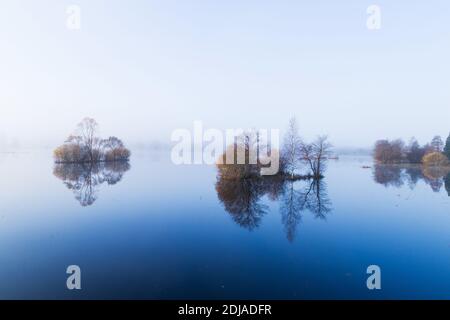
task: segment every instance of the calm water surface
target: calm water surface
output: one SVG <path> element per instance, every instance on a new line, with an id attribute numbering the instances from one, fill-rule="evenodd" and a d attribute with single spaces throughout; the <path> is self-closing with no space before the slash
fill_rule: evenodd
<path id="1" fill-rule="evenodd" d="M 373 167 L 369 158 L 347 157 L 331 162 L 325 179 L 321 184 L 261 182 L 235 183 L 217 180 L 215 168 L 210 166 L 177 166 L 170 164 L 169 152 L 147 153 L 134 152 L 130 166 L 54 167 L 49 151 L 0 155 L 0 299 L 31 298 L 83 299 L 102 298 L 173 299 L 222 298 L 280 299 L 347 298 L 450 298 L 450 177 L 444 173 L 424 173 L 418 168 Z M 66 267 L 73 264 L 80 265 L 82 272 L 82 291 L 66 290 Z M 382 274 L 382 289 L 371 291 L 366 288 L 367 267 L 373 264 L 380 265 Z"/>

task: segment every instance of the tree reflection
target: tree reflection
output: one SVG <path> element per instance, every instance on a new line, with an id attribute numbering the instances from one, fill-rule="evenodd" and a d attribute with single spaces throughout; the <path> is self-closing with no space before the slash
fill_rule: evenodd
<path id="1" fill-rule="evenodd" d="M 264 176 L 260 178 L 230 179 L 219 174 L 217 178 L 216 189 L 219 199 L 223 204 L 226 210 L 237 224 L 249 230 L 259 227 L 263 216 L 268 212 L 268 206 L 262 203 L 262 197 L 267 196 L 269 200 L 275 201 L 280 200 L 280 214 L 287 238 L 291 242 L 294 240 L 298 224 L 301 220 L 303 211 L 310 211 L 316 217 L 324 220 L 326 216 L 332 209 L 332 205 L 326 191 L 326 183 L 322 180 L 316 180 L 298 181 L 286 180 L 279 177 Z"/>
<path id="2" fill-rule="evenodd" d="M 418 182 L 423 178 L 423 174 L 421 168 L 415 167 L 405 168 L 405 177 L 407 180 L 408 186 L 411 188 L 409 189 L 414 189 Z"/>
<path id="3" fill-rule="evenodd" d="M 436 167 L 425 167 L 423 171 L 424 180 L 428 183 L 434 192 L 440 192 L 441 189 L 444 184 L 444 177 L 448 174 L 450 170 L 444 168 Z"/>
<path id="4" fill-rule="evenodd" d="M 310 192 L 306 200 L 306 208 L 313 213 L 316 218 L 321 219 L 326 219 L 326 215 L 332 210 L 332 206 L 331 201 L 328 196 L 325 182 L 321 180 L 315 180 L 311 182 L 312 193 Z"/>
<path id="5" fill-rule="evenodd" d="M 304 202 L 302 202 L 302 195 L 300 191 L 295 188 L 295 182 L 291 181 L 286 182 L 280 205 L 280 210 L 282 221 L 288 241 L 292 242 L 294 240 L 297 226 L 301 220 L 301 211 L 304 210 Z"/>
<path id="6" fill-rule="evenodd" d="M 261 221 L 262 216 L 267 213 L 267 207 L 259 202 L 260 198 L 264 193 L 259 179 L 254 179 L 250 178 L 246 179 L 227 179 L 223 178 L 218 180 L 216 184 L 216 188 L 220 201 L 224 204 L 225 208 L 231 215 L 234 221 L 241 226 L 250 230 L 258 227 Z"/>
<path id="7" fill-rule="evenodd" d="M 122 178 L 125 172 L 129 170 L 130 166 L 128 162 L 118 161 L 113 162 L 107 162 L 83 164 L 73 163 L 67 163 L 55 164 L 53 173 L 56 177 L 62 180 L 68 189 L 72 190 L 76 198 L 82 206 L 90 206 L 98 199 L 98 191 L 101 185 L 105 183 L 109 185 L 113 185 L 119 182 Z"/>
<path id="8" fill-rule="evenodd" d="M 402 171 L 401 167 L 393 165 L 394 166 L 384 165 L 376 165 L 374 172 L 374 180 L 378 183 L 384 185 L 385 187 L 392 186 L 397 187 L 401 187 L 404 182 L 402 178 Z"/>
<path id="9" fill-rule="evenodd" d="M 450 173 L 449 173 L 444 180 L 445 184 L 445 188 L 447 192 L 449 197 L 450 197 Z"/>
<path id="10" fill-rule="evenodd" d="M 287 238 L 291 242 L 294 240 L 296 232 L 297 226 L 301 220 L 303 211 L 309 210 L 316 218 L 322 219 L 326 219 L 327 214 L 332 211 L 332 203 L 328 196 L 326 184 L 323 180 L 312 180 L 310 181 L 298 182 L 286 181 L 283 196 L 281 200 L 281 204 L 280 211 Z M 296 188 L 296 184 L 304 186 Z"/>
<path id="11" fill-rule="evenodd" d="M 375 165 L 373 175 L 374 181 L 387 187 L 391 186 L 399 188 L 400 187 L 407 183 L 410 188 L 414 189 L 419 181 L 423 181 L 430 186 L 433 192 L 440 192 L 445 183 L 446 191 L 449 191 L 450 185 L 449 187 L 450 182 L 448 177 L 450 174 L 450 169 L 443 167 L 430 167 L 412 166 L 404 167 L 397 165 Z"/>

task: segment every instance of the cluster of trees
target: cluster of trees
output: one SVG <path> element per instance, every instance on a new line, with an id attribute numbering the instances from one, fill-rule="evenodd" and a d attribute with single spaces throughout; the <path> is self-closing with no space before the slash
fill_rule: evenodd
<path id="1" fill-rule="evenodd" d="M 315 179 L 323 178 L 323 174 L 326 169 L 327 160 L 328 160 L 331 154 L 331 149 L 332 145 L 328 142 L 328 138 L 325 136 L 319 136 L 316 140 L 311 143 L 307 143 L 300 138 L 298 131 L 298 125 L 295 118 L 291 118 L 289 124 L 288 130 L 285 134 L 280 156 L 280 169 L 281 173 L 290 176 L 291 178 L 300 177 L 297 173 L 301 168 L 302 166 L 306 166 L 308 172 L 306 176 Z"/>
<path id="2" fill-rule="evenodd" d="M 331 152 L 331 146 L 326 136 L 321 136 L 311 143 L 307 143 L 299 137 L 297 121 L 292 118 L 279 151 L 265 144 L 261 150 L 260 139 L 258 132 L 246 132 L 237 138 L 236 142 L 228 147 L 217 163 L 218 171 L 216 189 L 220 201 L 236 223 L 250 230 L 258 227 L 268 208 L 261 200 L 264 195 L 273 201 L 280 199 L 281 203 L 280 211 L 288 240 L 293 241 L 295 234 L 296 228 L 305 209 L 311 212 L 318 218 L 325 219 L 326 215 L 332 210 L 332 204 L 327 194 L 325 182 L 321 179 L 326 168 L 326 164 Z M 271 158 L 278 157 L 279 161 L 279 171 L 277 175 L 261 176 L 260 169 L 267 161 L 259 156 L 269 154 L 265 148 L 269 148 L 271 152 Z M 229 154 L 234 155 L 234 163 L 228 163 L 226 158 Z M 300 170 L 306 168 L 306 173 L 300 175 Z M 243 159 L 237 160 L 240 153 Z M 311 181 L 295 181 L 302 179 Z"/>
<path id="3" fill-rule="evenodd" d="M 277 156 L 279 160 L 279 167 L 278 176 L 285 178 L 294 180 L 301 179 L 321 179 L 326 169 L 326 165 L 331 153 L 331 146 L 326 136 L 319 136 L 313 143 L 308 143 L 302 140 L 299 135 L 297 122 L 295 118 L 291 118 L 288 129 L 284 137 L 281 150 L 265 146 L 270 149 L 272 159 Z M 228 146 L 226 151 L 219 159 L 217 166 L 221 176 L 232 179 L 251 178 L 256 178 L 260 176 L 261 163 L 267 163 L 267 161 L 261 161 L 260 155 L 267 154 L 267 150 L 262 149 L 258 132 L 246 132 L 239 136 L 235 144 Z M 234 153 L 234 164 L 227 163 L 226 159 L 227 155 Z M 245 155 L 241 162 L 237 161 L 239 153 Z M 300 169 L 306 168 L 307 172 L 303 174 L 299 174 Z"/>
<path id="4" fill-rule="evenodd" d="M 98 124 L 94 119 L 86 118 L 77 126 L 76 134 L 69 136 L 65 143 L 54 150 L 54 158 L 56 163 L 92 163 L 101 162 L 124 161 L 128 161 L 131 154 L 129 150 L 124 145 L 122 141 L 116 137 L 110 137 L 106 139 L 102 139 L 97 136 L 98 130 Z"/>
<path id="5" fill-rule="evenodd" d="M 445 144 L 440 136 L 435 136 L 430 143 L 423 146 L 421 146 L 415 138 L 412 138 L 408 145 L 399 139 L 391 141 L 387 140 L 380 140 L 375 143 L 374 153 L 373 154 L 375 159 L 378 163 L 389 164 L 403 163 L 422 164 L 429 166 L 446 166 L 450 165 L 450 134 Z"/>

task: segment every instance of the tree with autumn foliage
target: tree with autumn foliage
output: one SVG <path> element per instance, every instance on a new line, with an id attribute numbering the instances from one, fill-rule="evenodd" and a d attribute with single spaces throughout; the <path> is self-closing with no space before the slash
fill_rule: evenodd
<path id="1" fill-rule="evenodd" d="M 56 163 L 93 163 L 100 162 L 123 161 L 128 161 L 131 153 L 124 145 L 122 141 L 116 137 L 110 137 L 107 139 L 101 139 L 98 135 L 98 124 L 93 118 L 84 118 L 78 125 L 75 133 L 69 136 L 63 144 L 55 149 L 53 154 Z"/>

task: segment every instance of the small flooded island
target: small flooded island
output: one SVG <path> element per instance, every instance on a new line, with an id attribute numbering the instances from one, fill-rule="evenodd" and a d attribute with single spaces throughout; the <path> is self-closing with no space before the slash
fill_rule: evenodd
<path id="1" fill-rule="evenodd" d="M 129 160 L 131 153 L 119 138 L 112 136 L 105 139 L 98 137 L 98 124 L 93 118 L 85 118 L 78 125 L 75 133 L 67 138 L 64 144 L 55 149 L 53 154 L 55 163 L 53 174 L 58 178 L 62 180 L 68 189 L 74 193 L 75 197 L 83 207 L 92 205 L 96 200 L 98 196 L 98 189 L 102 184 L 113 185 L 119 182 L 122 178 L 125 172 L 130 169 Z"/>
<path id="2" fill-rule="evenodd" d="M 261 178 L 265 179 L 300 180 L 318 180 L 323 179 L 327 161 L 331 158 L 331 150 L 332 146 L 329 142 L 327 136 L 319 136 L 313 142 L 309 143 L 300 138 L 297 121 L 294 117 L 290 119 L 288 128 L 285 134 L 280 150 L 272 148 L 270 144 L 265 145 L 260 143 L 259 131 L 249 131 L 242 134 L 233 145 L 229 145 L 226 150 L 219 158 L 216 163 L 220 177 L 227 179 L 256 179 Z M 274 175 L 261 175 L 261 169 L 269 164 L 270 159 L 278 159 L 278 172 Z M 225 159 L 231 154 L 234 161 L 230 162 Z M 267 155 L 270 149 L 271 158 L 266 159 L 264 155 Z M 239 154 L 243 155 L 243 159 L 239 160 Z M 305 168 L 306 172 L 300 172 L 301 168 Z"/>
<path id="3" fill-rule="evenodd" d="M 56 163 L 69 163 L 90 164 L 102 162 L 127 161 L 129 160 L 131 153 L 119 138 L 112 136 L 106 139 L 102 139 L 97 136 L 98 130 L 98 124 L 93 118 L 85 118 L 78 124 L 76 132 L 74 135 L 70 135 L 63 144 L 54 150 L 54 158 Z"/>
<path id="4" fill-rule="evenodd" d="M 268 145 L 261 145 L 258 132 L 246 132 L 239 137 L 234 145 L 229 145 L 224 153 L 219 158 L 216 164 L 218 170 L 216 185 L 215 185 L 218 198 L 232 218 L 238 225 L 250 231 L 259 227 L 264 216 L 269 212 L 269 207 L 262 201 L 265 195 L 271 201 L 281 203 L 280 212 L 287 239 L 292 243 L 295 237 L 297 227 L 305 211 L 311 212 L 314 217 L 325 220 L 327 215 L 332 209 L 332 203 L 328 196 L 324 175 L 327 165 L 327 160 L 336 158 L 331 156 L 331 146 L 326 136 L 320 136 L 309 144 L 300 137 L 296 118 L 291 118 L 281 146 L 280 151 Z M 261 168 L 268 165 L 267 148 L 272 152 L 270 159 L 278 159 L 278 172 L 273 175 L 261 175 Z M 237 160 L 239 152 L 246 157 L 242 164 Z M 234 154 L 234 162 L 226 161 L 226 156 Z"/>

